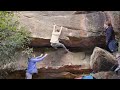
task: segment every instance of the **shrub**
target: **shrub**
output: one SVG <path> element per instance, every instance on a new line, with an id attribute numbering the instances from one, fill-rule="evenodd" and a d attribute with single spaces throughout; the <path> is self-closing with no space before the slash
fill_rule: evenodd
<path id="1" fill-rule="evenodd" d="M 18 18 L 17 15 L 14 14 L 16 13 L 9 11 L 10 12 L 6 11 L 0 11 L 0 64 L 5 64 L 10 62 L 16 60 L 17 55 L 19 50 L 25 51 L 29 52 L 29 53 L 26 54 L 28 54 L 31 52 L 28 51 L 30 50 L 28 46 L 28 43 L 29 45 L 31 39 L 30 38 L 30 34 L 24 27 L 20 26 L 20 24 L 17 19 Z"/>

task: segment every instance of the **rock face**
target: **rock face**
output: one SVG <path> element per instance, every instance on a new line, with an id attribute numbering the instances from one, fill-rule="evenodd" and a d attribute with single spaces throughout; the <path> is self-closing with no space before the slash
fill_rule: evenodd
<path id="1" fill-rule="evenodd" d="M 86 11 L 22 11 L 17 14 L 20 17 L 19 20 L 21 24 L 22 25 L 26 27 L 31 33 L 32 40 L 30 46 L 35 47 L 51 47 L 50 44 L 50 40 L 52 33 L 53 28 L 53 24 L 56 24 L 60 26 L 63 26 L 63 29 L 60 38 L 61 42 L 68 48 L 70 47 L 77 48 L 81 48 L 79 49 L 82 50 L 88 49 L 86 50 L 94 49 L 95 46 L 103 48 L 105 47 L 105 36 L 103 32 L 104 28 L 103 27 L 104 21 L 109 18 L 110 18 L 113 24 L 114 28 L 118 28 L 119 28 L 119 24 L 116 22 L 119 22 L 119 11 L 118 13 L 117 11 L 118 15 L 115 15 L 114 12 L 108 11 L 103 12 L 101 11 L 90 11 L 92 12 Z M 57 66 L 66 65 L 70 63 L 74 64 L 82 64 L 83 62 L 86 63 L 87 67 L 89 65 L 89 61 L 88 58 L 83 60 L 80 58 L 87 54 L 82 55 L 81 52 L 81 51 L 79 53 L 73 53 L 75 52 L 69 53 L 64 55 L 62 50 L 59 50 L 59 53 L 58 51 L 50 52 L 49 58 L 48 58 L 41 62 L 40 66 L 47 66 L 45 65 L 53 66 Z M 27 60 L 27 58 L 21 58 L 21 60 Z M 26 67 L 26 62 L 25 65 L 22 65 Z M 115 31 L 119 31 L 116 29 L 115 29 Z M 56 53 L 58 53 L 57 56 L 56 55 L 55 57 Z M 87 64 L 86 62 L 87 59 Z"/>
<path id="2" fill-rule="evenodd" d="M 61 40 L 66 46 L 71 47 L 90 48 L 95 46 L 104 47 L 105 45 L 105 38 L 103 32 L 104 28 L 103 27 L 104 21 L 107 19 L 111 19 L 115 31 L 119 31 L 119 27 L 120 21 L 119 17 L 120 17 L 119 11 L 104 11 L 106 12 L 98 11 L 60 11 L 21 11 L 23 12 L 19 12 L 20 19 L 19 20 L 23 26 L 24 25 L 31 33 L 32 31 L 32 35 L 33 39 L 30 45 L 36 47 L 46 46 L 50 46 L 50 42 L 49 42 L 51 37 L 53 28 L 53 24 L 56 24 L 64 27 L 62 31 L 62 33 L 60 37 Z M 89 42 L 89 47 L 88 45 Z"/>
<path id="3" fill-rule="evenodd" d="M 55 69 L 51 67 L 47 68 L 42 68 L 38 69 L 38 74 L 33 74 L 33 79 L 73 79 L 77 76 L 81 75 L 82 74 L 87 74 L 91 72 L 91 69 L 81 69 L 83 68 L 79 65 L 70 65 L 72 66 L 67 65 L 56 69 Z M 6 69 L 1 71 L 0 72 L 1 77 L 0 78 L 3 79 L 25 79 L 25 70 L 21 70 L 11 71 L 13 72 L 7 71 Z M 5 72 L 6 70 L 6 74 Z M 4 72 L 4 76 L 3 74 Z"/>
<path id="4" fill-rule="evenodd" d="M 50 46 L 50 41 L 49 43 L 52 34 L 53 26 L 54 23 L 60 26 L 62 26 L 64 27 L 62 31 L 62 33 L 60 37 L 62 43 L 63 43 L 68 47 L 72 47 L 89 48 L 94 48 L 94 46 L 98 46 L 100 47 L 104 46 L 105 40 L 105 38 L 102 32 L 103 30 L 103 25 L 105 18 L 105 16 L 103 12 L 96 12 L 84 14 L 75 14 L 75 11 L 67 12 L 63 11 L 61 12 L 57 11 L 59 12 L 54 11 L 48 12 L 47 11 L 45 12 L 37 11 L 39 12 L 30 11 L 32 12 L 26 12 L 24 11 L 19 13 L 20 19 L 19 19 L 22 25 L 23 25 L 31 32 L 33 39 L 30 45 L 36 47 L 46 46 Z M 89 42 L 89 46 L 88 44 Z"/>
<path id="5" fill-rule="evenodd" d="M 48 53 L 48 56 L 42 61 L 37 63 L 37 67 L 39 68 L 46 67 L 51 67 L 55 68 L 60 67 L 66 65 L 81 65 L 85 67 L 83 68 L 90 68 L 89 64 L 89 60 L 90 58 L 91 52 L 73 52 L 65 53 L 65 50 L 61 48 L 58 49 L 60 50 L 47 50 L 46 48 L 46 51 L 42 51 L 42 50 L 41 48 L 37 48 L 34 52 L 36 55 L 36 56 L 40 55 L 41 51 L 42 52 Z M 26 69 L 28 60 L 28 57 L 24 56 L 21 56 L 21 54 L 18 58 L 18 60 L 16 64 L 14 64 L 18 66 L 15 66 L 16 71 L 17 70 Z"/>
<path id="6" fill-rule="evenodd" d="M 30 46 L 35 47 L 47 47 L 45 46 L 51 47 L 50 44 L 50 40 L 52 33 L 53 28 L 53 24 L 56 24 L 64 27 L 61 34 L 60 38 L 62 43 L 64 43 L 67 48 L 71 47 L 76 48 L 81 48 L 78 50 L 82 50 L 82 52 L 80 51 L 77 53 L 72 52 L 67 54 L 63 54 L 64 50 L 54 51 L 49 52 L 50 56 L 49 54 L 48 58 L 41 62 L 38 66 L 43 67 L 47 65 L 50 66 L 58 66 L 67 65 L 70 63 L 77 65 L 83 64 L 83 63 L 89 67 L 89 59 L 90 55 L 88 55 L 84 52 L 85 48 L 87 50 L 94 49 L 95 45 L 96 46 L 103 48 L 104 48 L 105 44 L 105 37 L 103 33 L 103 25 L 106 18 L 110 18 L 112 21 L 112 23 L 115 23 L 114 28 L 119 28 L 119 25 L 116 23 L 119 22 L 119 14 L 115 16 L 114 12 L 106 11 L 104 12 L 98 11 L 57 11 L 18 11 L 20 12 L 16 13 L 20 18 L 19 19 L 20 23 L 28 29 L 31 33 L 32 40 Z M 28 57 L 20 57 L 20 63 L 22 63 L 24 62 L 24 64 L 19 64 L 22 65 L 20 66 L 27 67 L 27 63 L 24 61 L 28 59 L 26 58 Z M 84 58 L 85 55 L 85 60 Z"/>
<path id="7" fill-rule="evenodd" d="M 70 52 L 69 53 L 65 53 L 65 50 L 62 48 L 58 48 L 60 49 L 56 50 L 52 48 L 34 48 L 34 53 L 37 57 L 38 56 L 42 53 L 47 53 L 48 55 L 45 59 L 37 63 L 37 67 L 39 68 L 46 67 L 51 67 L 56 68 L 61 67 L 67 65 L 80 65 L 84 66 L 85 70 L 86 68 L 88 69 L 90 68 L 90 64 L 89 66 L 90 60 L 90 56 L 92 52 L 93 51 L 87 51 L 81 52 L 83 51 L 79 52 L 81 51 L 77 52 L 79 51 L 73 51 L 70 49 L 69 48 Z M 21 52 L 20 52 L 18 57 L 16 61 L 17 62 L 12 62 L 6 65 L 0 67 L 0 69 L 12 68 L 13 69 L 18 70 L 22 70 L 27 68 L 28 63 L 28 59 L 27 55 L 22 55 Z"/>
<path id="8" fill-rule="evenodd" d="M 72 47 L 89 48 L 93 47 L 94 49 L 94 46 L 103 47 L 105 46 L 105 38 L 103 32 L 104 29 L 103 26 L 105 20 L 110 19 L 116 32 L 119 32 L 120 25 L 119 27 L 120 21 L 120 12 L 118 11 L 23 11 L 18 14 L 20 16 L 19 20 L 21 23 L 23 25 L 30 31 L 32 35 L 30 36 L 34 39 L 31 42 L 30 46 L 38 47 L 45 46 L 50 46 L 50 40 L 53 28 L 53 24 L 56 24 L 64 27 L 62 31 L 62 33 L 60 37 L 61 41 L 68 47 Z M 89 42 L 89 46 L 88 44 Z"/>
<path id="9" fill-rule="evenodd" d="M 96 72 L 105 71 L 109 71 L 113 66 L 114 65 L 118 62 L 116 61 L 114 56 L 107 51 L 98 47 L 96 47 L 93 52 L 90 58 L 90 65 L 91 69 L 94 69 L 92 70 Z"/>

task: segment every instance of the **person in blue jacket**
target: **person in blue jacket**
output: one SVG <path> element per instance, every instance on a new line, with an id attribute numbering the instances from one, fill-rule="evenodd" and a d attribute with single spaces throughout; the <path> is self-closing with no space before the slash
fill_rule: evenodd
<path id="1" fill-rule="evenodd" d="M 112 25 L 110 21 L 106 21 L 104 25 L 104 27 L 106 30 L 105 29 L 106 37 L 106 50 L 110 52 L 111 53 L 113 53 L 117 51 L 118 44 L 116 40 L 115 39 L 115 33 L 113 29 Z"/>
<path id="2" fill-rule="evenodd" d="M 41 55 L 37 57 L 33 56 L 35 57 L 30 57 L 28 60 L 28 66 L 26 72 L 26 79 L 32 79 L 32 75 L 35 73 L 38 73 L 37 66 L 36 68 L 36 63 L 42 61 L 48 54 L 43 55 L 42 53 Z"/>

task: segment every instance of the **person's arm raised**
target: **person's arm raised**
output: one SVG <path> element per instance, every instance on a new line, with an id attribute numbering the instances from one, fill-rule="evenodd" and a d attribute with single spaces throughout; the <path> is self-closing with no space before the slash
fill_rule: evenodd
<path id="1" fill-rule="evenodd" d="M 61 34 L 63 27 L 61 26 L 59 34 Z"/>
<path id="2" fill-rule="evenodd" d="M 44 55 L 42 53 L 40 56 L 36 57 L 36 59 L 38 59 Z"/>
<path id="3" fill-rule="evenodd" d="M 39 58 L 35 58 L 30 61 L 37 62 L 42 61 L 48 54 L 45 54 L 45 55 Z"/>
<path id="4" fill-rule="evenodd" d="M 53 29 L 52 34 L 56 33 L 55 32 L 55 29 L 56 25 L 53 25 Z"/>

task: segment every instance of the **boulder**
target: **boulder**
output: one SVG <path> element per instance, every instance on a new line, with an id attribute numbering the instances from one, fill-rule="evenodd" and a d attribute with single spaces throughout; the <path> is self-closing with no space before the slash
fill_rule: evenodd
<path id="1" fill-rule="evenodd" d="M 103 31 L 104 30 L 103 25 L 105 20 L 110 19 L 113 25 L 115 32 L 119 32 L 119 27 L 120 29 L 119 23 L 120 25 L 120 18 L 119 20 L 120 14 L 120 12 L 118 11 L 19 11 L 19 13 L 17 14 L 20 18 L 19 19 L 20 23 L 24 26 L 31 32 L 31 36 L 33 39 L 31 42 L 30 46 L 39 47 L 46 46 L 50 46 L 50 42 L 49 42 L 51 37 L 53 28 L 53 24 L 56 24 L 64 27 L 62 33 L 60 37 L 61 41 L 68 47 L 77 47 L 84 48 L 94 48 L 94 46 L 103 47 L 105 46 L 105 37 Z M 89 44 L 89 45 L 87 44 L 88 42 Z"/>
<path id="2" fill-rule="evenodd" d="M 117 62 L 115 58 L 112 54 L 105 50 L 101 48 L 97 47 L 94 48 L 96 49 L 94 49 L 92 54 L 90 58 L 90 64 L 91 70 L 92 68 L 94 72 L 107 71 L 109 71 Z"/>
<path id="3" fill-rule="evenodd" d="M 118 75 L 114 72 L 110 71 L 106 71 L 106 73 L 104 70 L 103 72 L 99 72 L 94 74 L 93 76 L 97 79 L 120 79 L 120 75 Z"/>
<path id="4" fill-rule="evenodd" d="M 19 12 L 19 14 L 18 14 L 20 18 L 19 17 L 20 24 L 24 26 L 31 32 L 31 36 L 33 39 L 31 42 L 30 46 L 39 47 L 46 46 L 50 46 L 50 41 L 49 43 L 52 34 L 53 26 L 54 23 L 60 26 L 62 26 L 64 27 L 61 34 L 60 38 L 62 43 L 63 43 L 68 47 L 72 47 L 89 48 L 94 48 L 94 46 L 98 46 L 101 47 L 105 45 L 105 38 L 102 32 L 103 32 L 103 25 L 105 17 L 104 13 L 102 12 L 97 12 L 82 14 L 73 14 L 76 12 L 61 12 L 57 12 L 52 11 L 51 10 L 51 15 L 50 12 L 44 12 L 38 11 L 39 12 L 34 11 L 28 12 L 23 11 L 25 12 Z M 43 15 L 42 13 L 48 13 L 47 15 Z M 54 16 L 53 13 L 53 12 L 54 12 Z M 89 46 L 88 44 L 89 42 Z"/>

